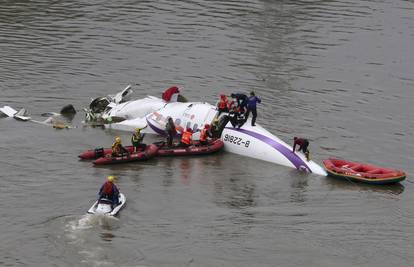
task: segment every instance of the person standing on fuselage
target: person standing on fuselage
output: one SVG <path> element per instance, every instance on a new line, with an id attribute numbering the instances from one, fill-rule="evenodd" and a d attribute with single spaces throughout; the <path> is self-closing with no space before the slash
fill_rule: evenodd
<path id="1" fill-rule="evenodd" d="M 169 116 L 166 125 L 166 129 L 165 129 L 167 133 L 167 145 L 168 147 L 172 147 L 173 141 L 174 136 L 177 134 L 176 128 L 172 118 L 170 117 Z"/>
<path id="2" fill-rule="evenodd" d="M 251 125 L 254 126 L 255 126 L 255 124 L 257 116 L 257 103 L 261 103 L 261 99 L 258 97 L 254 95 L 256 94 L 252 91 L 250 94 L 250 97 L 248 98 L 246 116 L 245 121 L 246 119 L 246 122 L 250 113 L 251 112 L 253 116 L 252 118 Z"/>

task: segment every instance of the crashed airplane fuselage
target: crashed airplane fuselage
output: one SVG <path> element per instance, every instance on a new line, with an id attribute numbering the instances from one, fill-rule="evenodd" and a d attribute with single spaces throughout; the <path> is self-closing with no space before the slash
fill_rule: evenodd
<path id="1" fill-rule="evenodd" d="M 217 117 L 218 111 L 216 107 L 208 103 L 202 102 L 167 102 L 157 97 L 149 96 L 142 99 L 118 103 L 112 102 L 107 106 L 101 116 L 106 120 L 112 117 L 120 117 L 126 119 L 120 122 L 108 124 L 107 127 L 113 128 L 119 130 L 132 131 L 136 128 L 145 128 L 143 132 L 161 135 L 165 135 L 165 126 L 168 117 L 171 117 L 175 123 L 177 129 L 181 131 L 186 128 L 190 128 L 194 130 L 200 129 L 206 124 L 210 124 Z M 270 162 L 294 168 L 308 172 L 326 176 L 325 170 L 315 162 L 311 161 L 307 161 L 305 156 L 301 153 L 292 153 L 292 147 L 257 124 L 251 127 L 250 118 L 240 129 L 232 127 L 231 123 L 226 120 L 222 126 L 221 138 L 225 145 L 224 149 L 229 152 Z M 193 138 L 197 139 L 199 133 L 195 133 Z"/>

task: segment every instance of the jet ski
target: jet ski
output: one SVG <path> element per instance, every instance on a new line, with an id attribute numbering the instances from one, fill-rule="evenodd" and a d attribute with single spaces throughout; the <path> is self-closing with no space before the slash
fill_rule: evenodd
<path id="1" fill-rule="evenodd" d="M 165 127 L 168 117 L 172 117 L 177 130 L 181 132 L 185 129 L 190 128 L 195 132 L 206 124 L 211 124 L 213 120 L 218 117 L 218 112 L 217 107 L 205 102 L 179 102 L 177 98 L 169 101 L 153 96 L 148 96 L 142 99 L 126 101 L 118 104 L 114 102 L 109 103 L 101 115 L 105 121 L 112 117 L 122 117 L 126 119 L 116 123 L 106 124 L 105 127 L 113 129 L 128 131 L 132 131 L 136 128 L 141 128 L 148 127 L 142 132 L 166 136 Z M 225 112 L 219 118 L 219 134 L 220 138 L 224 144 L 224 150 L 229 152 L 294 168 L 307 172 L 327 176 L 326 171 L 319 165 L 311 160 L 308 162 L 303 154 L 292 152 L 292 147 L 259 125 L 251 126 L 251 122 L 250 117 L 241 128 L 233 128 Z M 192 136 L 197 139 L 197 132 Z"/>
<path id="2" fill-rule="evenodd" d="M 111 216 L 116 216 L 120 210 L 124 207 L 126 202 L 126 198 L 124 194 L 120 192 L 119 197 L 119 204 L 114 207 L 113 208 L 112 202 L 111 200 L 104 198 L 100 199 L 100 200 L 95 202 L 92 206 L 87 212 L 87 213 L 92 214 L 99 214 Z"/>
<path id="3" fill-rule="evenodd" d="M 157 155 L 158 148 L 159 147 L 153 144 L 149 144 L 151 145 L 147 145 L 144 151 L 142 151 L 134 153 L 125 153 L 124 155 L 120 156 L 113 157 L 111 154 L 99 158 L 94 161 L 93 162 L 94 165 L 104 165 L 115 164 L 131 162 L 140 161 L 144 161 L 149 159 L 152 158 Z"/>

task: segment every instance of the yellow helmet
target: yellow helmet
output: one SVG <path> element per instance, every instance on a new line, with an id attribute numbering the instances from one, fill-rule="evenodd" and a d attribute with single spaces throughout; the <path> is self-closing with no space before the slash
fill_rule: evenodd
<path id="1" fill-rule="evenodd" d="M 140 128 L 136 128 L 135 131 L 136 133 L 140 133 L 141 129 Z"/>
<path id="2" fill-rule="evenodd" d="M 108 182 L 112 182 L 111 183 L 115 180 L 115 177 L 111 175 L 112 176 L 108 176 L 107 178 Z"/>
<path id="3" fill-rule="evenodd" d="M 115 139 L 116 144 L 117 143 L 121 143 L 121 139 L 118 135 Z"/>

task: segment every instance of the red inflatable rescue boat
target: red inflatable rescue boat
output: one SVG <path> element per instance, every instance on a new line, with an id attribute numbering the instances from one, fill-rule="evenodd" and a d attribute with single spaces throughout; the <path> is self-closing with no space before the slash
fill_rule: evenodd
<path id="1" fill-rule="evenodd" d="M 87 150 L 81 153 L 78 157 L 82 159 L 95 159 L 112 154 L 112 149 L 110 148 L 97 148 L 93 150 Z M 132 153 L 133 151 L 133 146 L 127 146 L 123 147 L 126 148 L 129 153 Z"/>
<path id="2" fill-rule="evenodd" d="M 148 159 L 152 158 L 157 155 L 157 150 L 158 152 L 159 147 L 153 144 L 151 144 L 146 146 L 145 150 L 140 152 L 135 153 L 125 154 L 123 156 L 113 157 L 109 154 L 105 156 L 99 158 L 94 161 L 93 160 L 93 164 L 98 165 L 102 165 L 115 164 L 131 162 L 148 160 Z"/>
<path id="3" fill-rule="evenodd" d="M 179 147 L 175 146 L 171 147 L 166 146 L 165 143 L 160 143 L 158 144 L 160 148 L 159 149 L 157 153 L 158 156 L 180 156 L 195 155 L 210 154 L 216 152 L 220 150 L 224 147 L 224 145 L 223 141 L 219 139 L 214 139 L 216 140 L 209 140 L 208 144 L 204 145 L 202 145 L 197 141 L 194 142 L 191 146 L 187 147 Z"/>
<path id="4" fill-rule="evenodd" d="M 337 178 L 345 179 L 353 181 L 366 183 L 373 184 L 390 184 L 399 182 L 405 179 L 406 173 L 402 171 L 377 166 L 370 164 L 366 164 L 337 159 L 327 159 L 323 160 L 323 164 L 329 176 Z"/>

